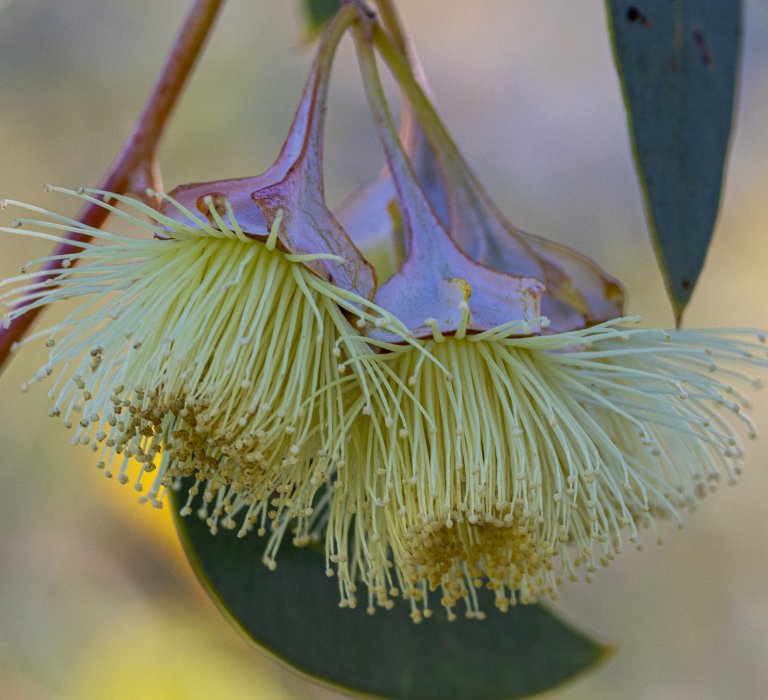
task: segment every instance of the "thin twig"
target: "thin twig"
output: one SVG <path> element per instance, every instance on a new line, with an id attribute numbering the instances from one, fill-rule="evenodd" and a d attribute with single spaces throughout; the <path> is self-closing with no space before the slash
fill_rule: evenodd
<path id="1" fill-rule="evenodd" d="M 120 194 L 131 192 L 142 194 L 147 186 L 159 188 L 159 177 L 156 162 L 156 154 L 161 137 L 194 65 L 202 49 L 224 0 L 195 0 L 174 41 L 172 48 L 135 127 L 118 155 L 98 185 L 99 189 Z M 0 372 L 8 359 L 14 344 L 21 340 L 43 307 L 37 307 L 18 317 L 8 329 L 0 328 Z M 88 204 L 81 209 L 76 219 L 85 225 L 100 228 L 108 217 L 108 210 L 94 204 Z M 51 256 L 70 255 L 80 250 L 68 243 L 88 241 L 91 237 L 80 233 L 68 232 L 52 252 Z M 44 265 L 41 271 L 51 273 L 47 276 L 40 275 L 39 280 L 49 279 L 60 271 L 59 261 L 54 259 Z"/>

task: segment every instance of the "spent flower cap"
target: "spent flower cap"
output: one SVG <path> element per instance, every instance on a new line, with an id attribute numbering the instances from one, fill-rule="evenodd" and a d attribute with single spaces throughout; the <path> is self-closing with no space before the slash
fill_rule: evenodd
<path id="1" fill-rule="evenodd" d="M 537 277 L 547 286 L 541 300 L 541 311 L 550 321 L 549 332 L 564 331 L 623 316 L 624 293 L 620 283 L 601 269 L 594 261 L 563 245 L 520 231 L 506 220 L 470 169 L 433 108 L 426 94 L 426 82 L 414 51 L 410 46 L 407 59 L 378 27 L 372 27 L 371 33 L 398 80 L 402 91 L 400 137 L 418 180 L 439 220 L 462 251 L 475 260 L 495 270 L 510 274 Z M 396 192 L 391 173 L 386 169 L 346 201 L 336 213 L 352 237 L 362 245 L 372 241 L 372 234 L 381 232 L 400 237 Z"/>
<path id="2" fill-rule="evenodd" d="M 384 97 L 371 49 L 364 41 L 357 41 L 358 52 L 367 59 L 361 60 L 369 102 L 378 126 L 388 165 L 397 193 L 398 203 L 401 214 L 405 252 L 405 260 L 395 274 L 376 292 L 375 303 L 399 319 L 414 338 L 434 337 L 439 338 L 452 333 L 462 338 L 467 332 L 481 332 L 515 323 L 521 334 L 539 333 L 546 322 L 540 315 L 540 300 L 545 288 L 542 282 L 535 277 L 508 274 L 494 270 L 475 261 L 460 250 L 442 227 L 418 182 L 400 142 Z M 387 330 L 371 329 L 369 336 L 376 339 L 396 340 Z"/>
<path id="3" fill-rule="evenodd" d="M 321 278 L 343 289 L 370 299 L 376 286 L 375 270 L 365 259 L 325 203 L 322 168 L 324 122 L 332 62 L 339 41 L 356 11 L 350 6 L 326 28 L 290 129 L 277 160 L 263 173 L 257 176 L 183 185 L 173 190 L 170 195 L 182 206 L 192 211 L 199 211 L 210 218 L 208 197 L 220 214 L 224 215 L 224 202 L 228 200 L 235 221 L 247 236 L 266 241 L 278 216 L 282 216 L 282 225 L 278 227 L 277 244 L 280 249 L 291 254 L 312 256 L 303 263 Z M 177 216 L 172 209 L 166 212 L 171 217 Z"/>

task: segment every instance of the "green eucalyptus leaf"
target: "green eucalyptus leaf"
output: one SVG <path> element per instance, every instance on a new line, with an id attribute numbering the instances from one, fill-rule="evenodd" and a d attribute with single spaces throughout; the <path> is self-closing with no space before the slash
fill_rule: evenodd
<path id="1" fill-rule="evenodd" d="M 255 535 L 239 539 L 232 530 L 211 535 L 205 522 L 193 515 L 185 518 L 176 515 L 176 524 L 187 554 L 201 582 L 227 614 L 255 642 L 297 670 L 322 682 L 356 694 L 392 698 L 418 698 L 422 700 L 519 698 L 551 688 L 599 662 L 609 651 L 540 606 L 518 606 L 503 614 L 494 610 L 490 594 L 484 601 L 488 615 L 485 621 L 459 619 L 449 623 L 439 605 L 430 619 L 414 625 L 404 603 L 391 610 L 367 614 L 364 605 L 354 609 L 340 609 L 337 580 L 326 577 L 324 556 L 317 550 L 284 544 L 279 553 L 277 570 L 271 572 L 261 563 L 264 541 Z"/>
<path id="2" fill-rule="evenodd" d="M 311 37 L 317 35 L 333 17 L 339 9 L 341 4 L 340 0 L 302 0 L 301 3 L 307 33 Z"/>
<path id="3" fill-rule="evenodd" d="M 636 162 L 644 194 L 649 225 L 678 324 L 701 271 L 718 213 L 726 154 L 730 135 L 741 40 L 742 8 L 739 0 L 606 0 L 615 58 L 623 89 Z"/>

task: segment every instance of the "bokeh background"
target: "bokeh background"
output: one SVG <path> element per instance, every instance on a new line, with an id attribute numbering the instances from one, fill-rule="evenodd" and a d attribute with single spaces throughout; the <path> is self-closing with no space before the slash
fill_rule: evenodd
<path id="1" fill-rule="evenodd" d="M 42 698 L 330 698 L 336 695 L 298 677 L 252 647 L 215 609 L 195 580 L 176 542 L 168 512 L 137 505 L 134 491 L 103 479 L 90 452 L 70 447 L 60 423 L 47 420 L 45 390 L 19 394 L 19 386 L 43 360 L 42 347 L 28 347 L 0 378 L 0 696 L 13 699 Z M 413 0 L 399 4 L 427 71 L 441 113 L 483 182 L 516 226 L 564 242 L 592 256 L 627 285 L 631 312 L 644 315 L 650 325 L 669 325 L 673 321 L 647 236 L 601 1 Z M 701 504 L 682 532 L 668 525 L 663 546 L 627 552 L 593 583 L 564 587 L 559 609 L 619 650 L 603 667 L 550 694 L 551 698 L 643 698 L 748 699 L 768 696 L 768 456 L 768 392 L 762 392 L 753 413 L 764 440 L 753 446 L 745 476 L 736 488 L 724 488 Z M 129 132 L 188 4 L 187 0 L 108 2 L 101 0 L 0 0 L 0 195 L 75 213 L 74 203 L 42 193 L 42 184 L 95 185 Z M 298 97 L 312 53 L 302 45 L 297 2 L 230 0 L 168 133 L 161 162 L 166 185 L 259 173 L 277 153 Z M 761 0 L 747 0 L 744 62 L 726 187 L 714 244 L 686 319 L 688 326 L 768 326 L 768 5 Z M 378 170 L 380 156 L 348 44 L 340 52 L 328 119 L 327 188 L 332 204 Z M 13 275 L 25 260 L 46 253 L 46 244 L 7 236 L 0 239 L 0 277 Z"/>

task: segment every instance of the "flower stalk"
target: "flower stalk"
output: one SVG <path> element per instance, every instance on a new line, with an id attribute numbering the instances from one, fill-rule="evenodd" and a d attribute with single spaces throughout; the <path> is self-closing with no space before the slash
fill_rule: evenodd
<path id="1" fill-rule="evenodd" d="M 373 116 L 377 124 L 402 211 L 406 258 L 400 270 L 377 293 L 376 300 L 379 305 L 393 312 L 409 329 L 415 338 L 447 333 L 465 334 L 469 330 L 478 331 L 519 321 L 532 332 L 540 331 L 539 301 L 545 287 L 538 280 L 530 277 L 506 275 L 477 264 L 460 251 L 439 222 L 418 183 L 401 145 L 386 100 L 370 42 L 366 40 L 365 29 L 358 25 L 355 32 L 355 41 L 364 84 Z M 472 313 L 468 305 L 470 294 L 472 299 Z"/>

